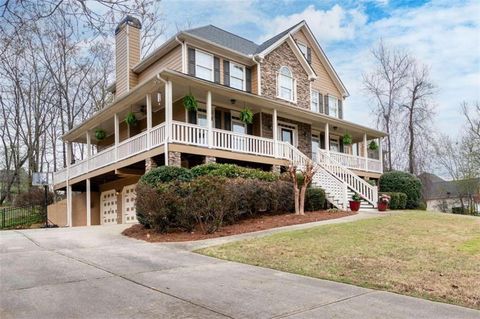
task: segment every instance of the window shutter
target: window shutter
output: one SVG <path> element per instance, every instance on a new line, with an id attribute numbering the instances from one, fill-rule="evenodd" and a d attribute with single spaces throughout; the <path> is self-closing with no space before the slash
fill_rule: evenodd
<path id="1" fill-rule="evenodd" d="M 222 112 L 218 110 L 215 110 L 215 128 L 217 129 L 221 129 Z"/>
<path id="2" fill-rule="evenodd" d="M 251 92 L 252 87 L 251 78 L 251 69 L 246 67 L 245 69 L 246 75 L 246 90 L 247 92 Z"/>
<path id="3" fill-rule="evenodd" d="M 224 115 L 224 127 L 225 125 L 224 129 L 228 131 L 232 130 L 231 129 L 231 114 L 229 112 L 225 112 Z"/>
<path id="4" fill-rule="evenodd" d="M 197 112 L 195 110 L 191 110 L 189 111 L 188 112 L 188 122 L 191 124 L 197 124 Z"/>
<path id="5" fill-rule="evenodd" d="M 324 98 L 323 94 L 319 93 L 318 102 L 319 100 L 319 111 L 320 113 L 324 113 Z"/>
<path id="6" fill-rule="evenodd" d="M 324 112 L 327 116 L 329 113 L 328 97 L 328 95 L 324 95 Z"/>
<path id="7" fill-rule="evenodd" d="M 343 103 L 342 99 L 338 99 L 338 114 L 340 119 L 343 119 Z"/>
<path id="8" fill-rule="evenodd" d="M 253 133 L 253 124 L 248 124 L 246 125 L 247 133 L 247 134 L 252 135 Z"/>
<path id="9" fill-rule="evenodd" d="M 220 83 L 220 59 L 218 57 L 214 57 L 214 82 L 216 83 Z"/>
<path id="10" fill-rule="evenodd" d="M 307 54 L 306 58 L 309 64 L 311 64 L 311 48 L 309 47 L 307 47 Z"/>
<path id="11" fill-rule="evenodd" d="M 320 133 L 320 147 L 321 149 L 325 149 L 325 135 L 324 133 Z"/>
<path id="12" fill-rule="evenodd" d="M 195 76 L 195 49 L 191 48 L 188 48 L 188 74 L 194 76 Z"/>
<path id="13" fill-rule="evenodd" d="M 230 64 L 228 60 L 224 60 L 223 63 L 224 78 L 224 82 L 223 84 L 227 86 L 230 86 L 230 68 L 229 66 Z"/>
<path id="14" fill-rule="evenodd" d="M 344 151 L 344 146 L 343 139 L 342 135 L 339 139 L 339 148 L 341 153 L 345 152 Z"/>

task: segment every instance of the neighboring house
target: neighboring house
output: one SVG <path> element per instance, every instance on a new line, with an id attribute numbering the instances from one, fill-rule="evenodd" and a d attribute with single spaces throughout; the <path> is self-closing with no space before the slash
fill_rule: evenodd
<path id="1" fill-rule="evenodd" d="M 422 195 L 427 206 L 427 210 L 433 211 L 452 212 L 452 210 L 463 210 L 461 208 L 470 209 L 472 205 L 474 211 L 480 211 L 480 178 L 469 179 L 454 181 L 446 181 L 436 175 L 429 173 L 423 173 L 418 176 L 422 182 Z"/>
<path id="2" fill-rule="evenodd" d="M 363 194 L 370 206 L 376 206 L 378 190 L 363 179 L 378 179 L 383 170 L 381 148 L 373 152 L 366 146 L 373 140 L 378 144 L 385 133 L 343 119 L 346 107 L 345 102 L 348 92 L 306 23 L 302 21 L 260 45 L 211 25 L 180 32 L 142 60 L 140 58 L 140 21 L 128 16 L 116 28 L 116 82 L 109 87 L 114 96 L 114 102 L 64 135 L 63 140 L 71 151 L 71 143 L 84 143 L 88 151 L 87 158 L 56 172 L 54 177 L 55 189 L 67 191 L 67 200 L 50 208 L 50 216 L 61 225 L 81 225 L 127 223 L 136 221 L 134 201 L 136 183 L 142 174 L 155 166 L 170 165 L 189 167 L 207 162 L 232 163 L 268 170 L 281 171 L 291 162 L 300 166 L 313 159 L 317 168 L 313 186 L 326 189 L 328 201 L 335 207 L 346 208 L 349 196 L 355 191 Z M 199 101 L 198 111 L 187 112 L 183 105 L 183 98 L 190 93 Z M 240 119 L 240 113 L 245 107 L 253 111 L 253 123 L 245 124 Z M 124 120 L 128 112 L 133 112 L 138 120 L 138 125 L 129 127 Z M 346 132 L 352 136 L 353 145 L 343 145 L 343 136 Z M 106 138 L 98 141 L 95 136 L 98 129 L 106 131 Z"/>

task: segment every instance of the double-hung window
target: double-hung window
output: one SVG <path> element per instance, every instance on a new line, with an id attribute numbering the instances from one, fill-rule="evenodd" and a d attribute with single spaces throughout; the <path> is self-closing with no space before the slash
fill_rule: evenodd
<path id="1" fill-rule="evenodd" d="M 195 50 L 195 76 L 206 80 L 213 81 L 213 73 L 214 69 L 213 64 L 213 56 L 210 54 L 197 50 Z"/>
<path id="2" fill-rule="evenodd" d="M 329 95 L 328 98 L 329 115 L 333 117 L 339 118 L 338 101 L 338 100 L 336 97 Z"/>
<path id="3" fill-rule="evenodd" d="M 283 66 L 280 70 L 278 78 L 278 96 L 283 99 L 290 101 L 294 101 L 294 93 L 295 95 L 294 84 L 295 82 L 291 72 L 289 68 L 285 66 Z"/>
<path id="4" fill-rule="evenodd" d="M 319 92 L 314 90 L 311 90 L 311 111 L 315 112 L 319 112 Z"/>
<path id="5" fill-rule="evenodd" d="M 243 66 L 230 62 L 230 87 L 237 88 L 235 89 L 245 90 L 245 69 Z"/>

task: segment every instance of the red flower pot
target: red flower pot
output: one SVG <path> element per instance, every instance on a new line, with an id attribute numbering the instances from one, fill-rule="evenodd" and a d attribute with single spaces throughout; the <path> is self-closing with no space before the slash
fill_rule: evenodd
<path id="1" fill-rule="evenodd" d="M 386 211 L 388 207 L 388 204 L 383 202 L 379 202 L 378 205 L 378 211 Z"/>
<path id="2" fill-rule="evenodd" d="M 349 201 L 350 210 L 353 211 L 358 211 L 360 207 L 361 202 L 359 201 Z"/>

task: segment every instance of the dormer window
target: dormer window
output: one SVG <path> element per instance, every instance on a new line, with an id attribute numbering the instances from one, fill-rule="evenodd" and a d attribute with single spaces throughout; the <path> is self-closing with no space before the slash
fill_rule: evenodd
<path id="1" fill-rule="evenodd" d="M 295 100 L 295 81 L 293 77 L 292 73 L 288 67 L 284 66 L 280 68 L 280 69 L 278 77 L 278 97 L 292 102 Z"/>

